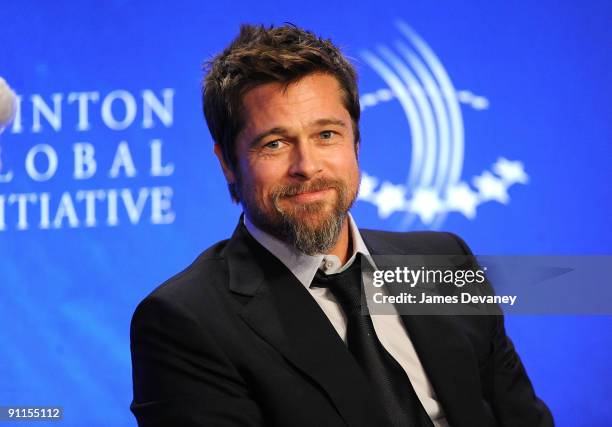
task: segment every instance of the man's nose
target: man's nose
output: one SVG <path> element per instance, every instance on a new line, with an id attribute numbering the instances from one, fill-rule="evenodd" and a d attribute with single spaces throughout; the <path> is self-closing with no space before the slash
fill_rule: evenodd
<path id="1" fill-rule="evenodd" d="M 294 147 L 292 154 L 291 163 L 289 172 L 291 176 L 307 179 L 311 178 L 318 174 L 322 170 L 321 165 L 321 160 L 316 148 L 311 145 L 308 141 L 299 141 Z"/>

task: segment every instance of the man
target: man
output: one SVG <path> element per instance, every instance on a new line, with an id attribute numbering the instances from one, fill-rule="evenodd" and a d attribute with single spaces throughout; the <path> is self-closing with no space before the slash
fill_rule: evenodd
<path id="1" fill-rule="evenodd" d="M 140 425 L 197 426 L 211 425 L 286 426 L 552 426 L 550 413 L 536 395 L 505 331 L 502 316 L 363 316 L 359 310 L 360 266 L 370 254 L 469 254 L 463 241 L 447 233 L 393 233 L 359 230 L 348 212 L 358 193 L 359 103 L 354 69 L 332 43 L 291 25 L 274 28 L 243 26 L 237 39 L 211 62 L 203 86 L 204 113 L 215 143 L 214 148 L 234 200 L 245 210 L 232 237 L 209 248 L 187 269 L 158 288 L 141 303 L 133 316 L 131 332 L 134 396 L 131 408 Z"/>

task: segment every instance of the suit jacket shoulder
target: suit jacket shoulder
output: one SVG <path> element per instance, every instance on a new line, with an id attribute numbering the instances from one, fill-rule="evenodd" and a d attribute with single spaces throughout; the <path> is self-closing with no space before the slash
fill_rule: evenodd
<path id="1" fill-rule="evenodd" d="M 384 255 L 404 254 L 427 255 L 441 255 L 462 254 L 471 255 L 472 253 L 470 249 L 460 237 L 455 234 L 447 232 L 426 231 L 410 232 L 393 232 L 365 229 L 360 230 L 365 243 L 373 253 Z"/>

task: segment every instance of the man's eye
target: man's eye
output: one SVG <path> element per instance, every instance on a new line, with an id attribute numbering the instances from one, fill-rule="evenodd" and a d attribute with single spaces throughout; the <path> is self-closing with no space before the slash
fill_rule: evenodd
<path id="1" fill-rule="evenodd" d="M 322 131 L 324 132 L 320 132 L 320 137 L 323 139 L 331 139 L 333 135 L 333 132 L 331 131 Z"/>
<path id="2" fill-rule="evenodd" d="M 264 147 L 268 149 L 275 150 L 281 147 L 281 141 L 279 140 L 275 140 L 265 144 Z"/>

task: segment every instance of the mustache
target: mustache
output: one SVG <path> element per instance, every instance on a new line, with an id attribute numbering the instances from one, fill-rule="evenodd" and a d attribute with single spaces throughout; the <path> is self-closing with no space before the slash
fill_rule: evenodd
<path id="1" fill-rule="evenodd" d="M 340 193 L 344 189 L 344 185 L 341 180 L 321 178 L 308 182 L 296 184 L 291 184 L 281 185 L 275 188 L 271 193 L 271 198 L 276 201 L 281 198 L 294 196 L 302 193 L 319 191 L 327 189 L 335 189 Z"/>

